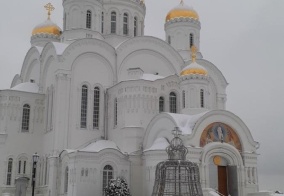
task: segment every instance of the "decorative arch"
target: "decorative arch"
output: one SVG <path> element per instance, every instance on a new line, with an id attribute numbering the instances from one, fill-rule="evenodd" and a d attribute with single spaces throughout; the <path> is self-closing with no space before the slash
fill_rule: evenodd
<path id="1" fill-rule="evenodd" d="M 37 49 L 39 48 L 33 47 L 27 52 L 27 53 L 23 62 L 23 63 L 20 76 L 23 78 L 26 75 L 30 65 L 32 64 L 30 63 L 36 60 L 39 61 L 41 53 L 42 52 Z"/>
<path id="2" fill-rule="evenodd" d="M 210 124 L 203 130 L 200 140 L 200 147 L 203 147 L 208 144 L 212 142 L 216 142 L 227 143 L 235 147 L 238 151 L 242 152 L 242 145 L 238 135 L 237 134 L 234 130 L 233 128 L 226 124 L 221 122 L 215 122 Z"/>

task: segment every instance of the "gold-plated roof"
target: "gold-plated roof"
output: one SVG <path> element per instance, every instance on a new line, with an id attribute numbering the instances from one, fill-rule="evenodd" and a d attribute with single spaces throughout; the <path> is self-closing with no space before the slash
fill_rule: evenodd
<path id="1" fill-rule="evenodd" d="M 54 23 L 50 20 L 51 11 L 53 11 L 55 9 L 51 3 L 49 3 L 43 7 L 48 11 L 48 19 L 44 22 L 38 25 L 33 29 L 32 34 L 32 35 L 41 34 L 49 34 L 59 36 L 61 35 L 61 29 Z"/>
<path id="2" fill-rule="evenodd" d="M 53 25 L 50 25 L 51 23 L 50 24 L 51 20 L 50 22 L 46 22 L 44 23 L 40 26 L 35 27 L 32 32 L 32 35 L 41 34 L 50 34 L 60 36 L 61 34 L 61 30 L 57 25 L 53 23 Z M 45 24 L 47 25 L 44 25 Z"/>
<path id="3" fill-rule="evenodd" d="M 191 18 L 197 20 L 199 20 L 199 17 L 197 12 L 192 8 L 188 6 L 186 6 L 181 0 L 181 3 L 176 7 L 169 12 L 166 17 L 166 22 L 177 18 Z"/>
<path id="4" fill-rule="evenodd" d="M 191 54 L 192 62 L 191 64 L 187 66 L 181 71 L 180 76 L 184 76 L 193 74 L 200 75 L 206 75 L 208 74 L 207 70 L 200 65 L 196 63 L 196 58 L 197 48 L 194 46 L 192 46 L 191 49 Z"/>

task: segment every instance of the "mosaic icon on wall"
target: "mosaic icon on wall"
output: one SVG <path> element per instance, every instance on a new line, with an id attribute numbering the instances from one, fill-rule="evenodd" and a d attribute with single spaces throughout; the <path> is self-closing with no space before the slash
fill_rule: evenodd
<path id="1" fill-rule="evenodd" d="M 207 126 L 201 135 L 200 143 L 200 147 L 204 147 L 207 144 L 213 142 L 222 142 L 230 144 L 236 148 L 241 152 L 242 150 L 242 148 L 240 140 L 238 136 L 234 130 L 229 126 L 223 123 L 217 122 L 216 122 Z"/>

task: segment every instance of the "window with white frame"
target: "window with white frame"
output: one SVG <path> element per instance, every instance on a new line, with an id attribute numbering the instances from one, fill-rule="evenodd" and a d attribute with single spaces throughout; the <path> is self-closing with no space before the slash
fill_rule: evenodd
<path id="1" fill-rule="evenodd" d="M 116 12 L 111 12 L 111 33 L 116 33 Z"/>
<path id="2" fill-rule="evenodd" d="M 100 105 L 100 89 L 99 87 L 95 87 L 94 90 L 94 99 L 93 114 L 93 128 L 99 128 L 99 121 Z"/>
<path id="3" fill-rule="evenodd" d="M 186 99 L 185 91 L 182 92 L 183 98 L 182 102 L 183 100 L 183 108 L 185 108 L 185 101 L 186 103 L 185 99 Z"/>
<path id="4" fill-rule="evenodd" d="M 194 44 L 194 37 L 193 33 L 190 33 L 189 39 L 190 49 Z"/>
<path id="5" fill-rule="evenodd" d="M 29 132 L 29 128 L 30 116 L 30 105 L 26 104 L 23 106 L 22 121 L 22 132 Z"/>
<path id="6" fill-rule="evenodd" d="M 114 175 L 113 177 L 113 167 L 109 165 L 106 165 L 103 170 L 103 191 L 104 189 L 108 184 L 109 180 L 113 179 Z"/>
<path id="7" fill-rule="evenodd" d="M 162 112 L 164 112 L 164 97 L 161 96 L 159 99 L 159 110 L 160 114 Z"/>
<path id="8" fill-rule="evenodd" d="M 86 17 L 86 28 L 91 29 L 92 18 L 92 14 L 91 10 L 87 10 Z"/>
<path id="9" fill-rule="evenodd" d="M 18 161 L 18 174 L 26 174 L 26 169 L 27 159 L 23 157 L 21 157 Z"/>
<path id="10" fill-rule="evenodd" d="M 6 185 L 11 185 L 12 174 L 13 160 L 14 159 L 10 158 L 8 160 L 7 170 Z"/>
<path id="11" fill-rule="evenodd" d="M 118 123 L 118 107 L 117 98 L 115 98 L 114 103 L 114 125 L 115 127 Z"/>
<path id="12" fill-rule="evenodd" d="M 200 107 L 203 108 L 204 108 L 204 90 L 202 89 L 200 89 Z"/>
<path id="13" fill-rule="evenodd" d="M 69 172 L 68 165 L 65 170 L 64 181 L 64 193 L 67 193 L 68 191 L 68 184 Z"/>
<path id="14" fill-rule="evenodd" d="M 134 18 L 134 37 L 137 36 L 137 30 L 138 20 L 136 16 Z"/>
<path id="15" fill-rule="evenodd" d="M 104 31 L 104 12 L 102 12 L 101 15 L 101 32 L 103 35 Z"/>
<path id="16" fill-rule="evenodd" d="M 126 13 L 124 13 L 123 18 L 123 35 L 128 35 L 128 14 Z"/>
<path id="17" fill-rule="evenodd" d="M 177 97 L 175 93 L 173 92 L 171 92 L 169 97 L 170 105 L 170 113 L 177 113 Z"/>
<path id="18" fill-rule="evenodd" d="M 81 112 L 80 127 L 83 128 L 87 128 L 87 114 L 88 98 L 88 87 L 85 85 L 82 86 L 81 99 Z"/>

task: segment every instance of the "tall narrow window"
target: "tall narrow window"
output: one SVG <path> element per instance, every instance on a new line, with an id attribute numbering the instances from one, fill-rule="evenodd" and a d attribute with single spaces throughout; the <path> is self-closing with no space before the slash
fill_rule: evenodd
<path id="1" fill-rule="evenodd" d="M 64 192 L 67 193 L 68 191 L 68 185 L 69 171 L 68 167 L 66 167 L 65 172 L 64 186 Z"/>
<path id="2" fill-rule="evenodd" d="M 21 159 L 18 163 L 18 174 L 21 174 Z"/>
<path id="3" fill-rule="evenodd" d="M 134 37 L 137 36 L 137 24 L 138 22 L 137 17 L 134 17 Z"/>
<path id="4" fill-rule="evenodd" d="M 93 128 L 98 128 L 99 126 L 99 120 L 100 104 L 100 91 L 99 87 L 95 87 L 94 90 L 94 101 L 93 116 Z"/>
<path id="5" fill-rule="evenodd" d="M 190 34 L 189 39 L 190 49 L 194 44 L 194 36 L 191 32 Z"/>
<path id="6" fill-rule="evenodd" d="M 22 132 L 28 132 L 29 130 L 30 113 L 30 106 L 27 104 L 26 103 L 23 107 L 22 122 Z"/>
<path id="7" fill-rule="evenodd" d="M 92 17 L 92 12 L 89 10 L 87 10 L 86 17 L 86 28 L 91 29 Z"/>
<path id="8" fill-rule="evenodd" d="M 80 127 L 82 128 L 86 128 L 87 126 L 87 113 L 88 97 L 88 87 L 85 85 L 83 85 L 82 88 L 81 103 L 81 118 Z"/>
<path id="9" fill-rule="evenodd" d="M 9 158 L 8 163 L 7 174 L 7 178 L 6 185 L 11 185 L 12 172 L 13 160 L 12 158 Z"/>
<path id="10" fill-rule="evenodd" d="M 103 35 L 104 31 L 104 12 L 102 12 L 101 19 L 101 32 Z"/>
<path id="11" fill-rule="evenodd" d="M 26 161 L 24 161 L 23 168 L 23 174 L 26 174 Z"/>
<path id="12" fill-rule="evenodd" d="M 185 101 L 186 103 L 185 98 L 186 98 L 185 95 L 185 91 L 182 92 L 183 98 L 182 102 L 183 100 L 183 108 L 185 108 Z"/>
<path id="13" fill-rule="evenodd" d="M 115 98 L 114 103 L 114 125 L 116 126 L 118 122 L 118 115 L 117 117 L 118 111 L 118 107 L 117 98 Z"/>
<path id="14" fill-rule="evenodd" d="M 160 114 L 162 112 L 164 112 L 164 97 L 160 97 L 159 100 L 159 110 Z"/>
<path id="15" fill-rule="evenodd" d="M 171 92 L 170 95 L 169 99 L 170 101 L 170 113 L 177 113 L 177 97 L 175 93 L 173 92 Z"/>
<path id="16" fill-rule="evenodd" d="M 63 30 L 66 30 L 66 13 L 64 12 L 63 26 Z"/>
<path id="17" fill-rule="evenodd" d="M 111 12 L 111 33 L 116 33 L 116 12 Z"/>
<path id="18" fill-rule="evenodd" d="M 123 18 L 123 33 L 124 35 L 128 35 L 128 14 L 126 13 L 124 13 Z"/>
<path id="19" fill-rule="evenodd" d="M 168 43 L 171 44 L 171 36 L 168 36 Z"/>
<path id="20" fill-rule="evenodd" d="M 113 179 L 114 175 L 113 177 L 113 170 L 112 166 L 108 165 L 106 165 L 103 170 L 103 190 L 108 184 L 109 180 Z"/>
<path id="21" fill-rule="evenodd" d="M 200 107 L 203 108 L 204 108 L 204 91 L 202 88 L 200 91 Z"/>

